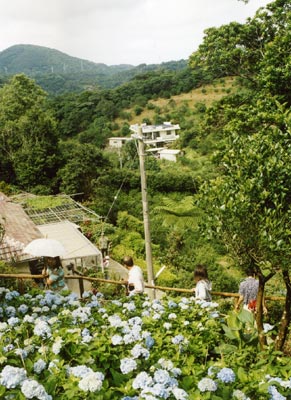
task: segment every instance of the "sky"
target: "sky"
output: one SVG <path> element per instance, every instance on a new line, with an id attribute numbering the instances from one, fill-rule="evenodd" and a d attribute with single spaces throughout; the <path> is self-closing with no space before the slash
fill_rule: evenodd
<path id="1" fill-rule="evenodd" d="M 271 2 L 271 0 L 249 0 L 248 5 L 239 0 L 1 0 L 0 23 L 0 51 L 17 44 L 31 44 L 53 48 L 75 57 L 109 65 L 125 64 L 138 65 L 142 63 L 150 64 L 183 59 L 188 59 L 203 41 L 204 30 L 210 27 L 217 27 L 235 21 L 244 23 L 248 17 L 253 17 L 257 9 Z"/>

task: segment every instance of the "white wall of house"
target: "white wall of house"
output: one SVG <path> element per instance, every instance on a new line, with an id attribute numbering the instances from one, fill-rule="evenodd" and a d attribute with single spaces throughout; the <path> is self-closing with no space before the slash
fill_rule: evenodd
<path id="1" fill-rule="evenodd" d="M 113 138 L 109 138 L 109 147 L 118 149 L 122 148 L 123 145 L 130 140 L 132 140 L 132 138 L 128 137 L 111 137 Z"/>
<path id="2" fill-rule="evenodd" d="M 175 162 L 177 161 L 177 157 L 180 152 L 180 150 L 168 149 L 163 149 L 158 152 L 159 154 L 160 159 L 164 159 L 170 161 Z"/>

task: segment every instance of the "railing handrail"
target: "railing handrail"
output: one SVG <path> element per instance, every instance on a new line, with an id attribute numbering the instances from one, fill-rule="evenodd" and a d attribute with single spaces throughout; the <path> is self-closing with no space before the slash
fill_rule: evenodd
<path id="1" fill-rule="evenodd" d="M 89 277 L 88 276 L 74 275 L 65 275 L 64 278 L 67 279 L 78 279 L 90 281 L 94 282 L 100 282 L 110 284 L 123 285 L 127 282 L 122 280 L 120 281 L 110 279 Z M 188 289 L 169 287 L 145 284 L 146 288 L 165 291 L 173 291 L 183 293 L 194 293 L 192 289 Z M 20 274 L 0 274 L 0 278 L 5 278 L 28 279 L 40 279 L 44 278 L 44 275 Z M 215 296 L 228 297 L 239 297 L 239 293 L 226 292 L 222 292 L 212 291 L 211 294 Z M 265 300 L 284 301 L 286 297 L 274 296 L 265 296 Z"/>

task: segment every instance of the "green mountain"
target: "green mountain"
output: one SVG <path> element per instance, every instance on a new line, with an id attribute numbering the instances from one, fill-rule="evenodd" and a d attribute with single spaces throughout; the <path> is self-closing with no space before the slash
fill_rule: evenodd
<path id="1" fill-rule="evenodd" d="M 102 63 L 96 63 L 86 60 L 70 56 L 57 50 L 41 46 L 26 44 L 18 44 L 10 47 L 0 52 L 0 79 L 19 73 L 23 73 L 34 78 L 39 85 L 45 90 L 51 94 L 58 94 L 66 92 L 78 92 L 84 90 L 98 87 L 103 88 L 114 88 L 128 81 L 137 75 L 150 71 L 161 70 L 179 71 L 185 68 L 187 64 L 187 60 L 171 61 L 158 64 L 141 64 L 136 66 L 125 64 L 109 66 Z"/>
<path id="2" fill-rule="evenodd" d="M 133 68 L 131 65 L 109 66 L 102 63 L 96 63 L 78 58 L 70 56 L 58 50 L 40 46 L 25 44 L 20 44 L 9 47 L 0 53 L 0 71 L 9 74 L 24 73 L 28 75 L 49 74 L 47 73 L 60 74 L 90 72 L 109 74 Z"/>

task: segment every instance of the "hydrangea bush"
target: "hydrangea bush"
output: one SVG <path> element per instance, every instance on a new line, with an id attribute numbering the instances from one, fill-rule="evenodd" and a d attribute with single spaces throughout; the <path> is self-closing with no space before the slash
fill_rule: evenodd
<path id="1" fill-rule="evenodd" d="M 213 302 L 196 302 L 192 296 L 172 299 L 166 297 L 161 300 L 151 300 L 145 296 L 122 297 L 118 300 L 105 300 L 102 295 L 85 292 L 81 300 L 74 294 L 59 294 L 48 291 L 23 294 L 0 287 L 0 398 L 10 400 L 15 399 L 64 400 L 69 399 L 148 400 L 161 399 L 192 400 L 214 399 L 262 400 L 291 399 L 290 361 L 281 354 L 273 352 L 271 344 L 263 353 L 259 351 L 252 331 L 252 340 L 241 340 L 249 337 L 247 332 L 240 336 L 240 342 L 234 340 L 241 327 L 226 325 L 229 320 L 234 321 L 233 317 L 220 314 L 219 305 Z"/>

